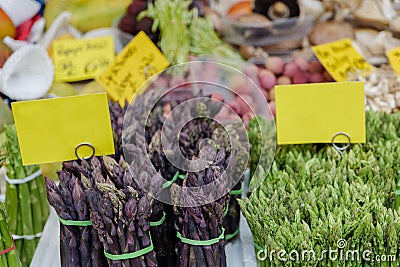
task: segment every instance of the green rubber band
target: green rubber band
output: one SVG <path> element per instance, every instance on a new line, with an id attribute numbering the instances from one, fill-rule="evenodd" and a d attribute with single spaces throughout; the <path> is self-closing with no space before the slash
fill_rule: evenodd
<path id="1" fill-rule="evenodd" d="M 241 187 L 241 188 L 237 190 L 231 190 L 230 194 L 233 195 L 241 195 L 243 191 L 243 183 Z"/>
<path id="2" fill-rule="evenodd" d="M 243 191 L 243 188 L 242 188 L 238 190 L 233 190 L 229 193 L 232 195 L 241 195 Z"/>
<path id="3" fill-rule="evenodd" d="M 165 182 L 162 186 L 163 189 L 170 187 L 178 178 L 179 174 L 178 170 L 173 177 L 172 180 Z"/>
<path id="4" fill-rule="evenodd" d="M 183 180 L 185 179 L 185 175 L 181 174 L 179 174 L 179 171 L 177 171 L 171 180 L 166 182 L 162 185 L 163 190 L 164 189 L 169 187 L 179 178 Z"/>
<path id="5" fill-rule="evenodd" d="M 59 215 L 58 217 L 59 221 L 64 225 L 69 226 L 91 226 L 92 224 L 92 222 L 90 220 L 84 221 L 66 220 L 62 219 Z"/>
<path id="6" fill-rule="evenodd" d="M 184 243 L 195 246 L 207 246 L 215 244 L 219 242 L 224 239 L 225 228 L 222 228 L 222 232 L 220 236 L 216 238 L 209 240 L 197 240 L 189 239 L 182 237 L 180 233 L 178 231 L 176 236 Z"/>
<path id="7" fill-rule="evenodd" d="M 255 243 L 253 243 L 255 248 L 259 251 L 264 251 L 264 248 L 263 248 L 257 244 Z"/>
<path id="8" fill-rule="evenodd" d="M 104 249 L 104 253 L 105 257 L 109 259 L 114 261 L 119 260 L 123 260 L 137 258 L 146 254 L 150 252 L 154 249 L 151 237 L 150 235 L 150 240 L 151 242 L 149 246 L 143 249 L 139 250 L 135 252 L 122 254 L 118 255 L 111 254 L 107 252 Z"/>
<path id="9" fill-rule="evenodd" d="M 151 222 L 150 221 L 150 226 L 153 227 L 160 226 L 166 219 L 166 214 L 167 213 L 163 212 L 163 216 L 162 217 L 159 221 Z"/>
<path id="10" fill-rule="evenodd" d="M 229 203 L 227 203 L 227 205 L 223 215 L 225 218 L 227 216 L 229 209 Z"/>
<path id="11" fill-rule="evenodd" d="M 396 196 L 400 196 L 400 189 L 398 190 L 396 190 Z"/>
<path id="12" fill-rule="evenodd" d="M 227 234 L 225 237 L 225 240 L 229 240 L 236 236 L 240 232 L 240 228 L 239 227 L 236 231 L 231 234 Z"/>

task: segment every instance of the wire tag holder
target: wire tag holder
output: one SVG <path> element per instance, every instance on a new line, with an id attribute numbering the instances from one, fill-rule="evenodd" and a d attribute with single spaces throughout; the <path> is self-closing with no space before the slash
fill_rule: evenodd
<path id="1" fill-rule="evenodd" d="M 75 147 L 75 154 L 77 158 L 77 159 L 82 160 L 88 160 L 92 158 L 95 154 L 95 149 L 93 145 L 87 142 L 83 142 L 79 144 Z M 89 147 L 91 150 L 92 151 L 90 155 L 85 157 L 83 157 L 79 156 L 79 149 L 82 147 Z"/>
<path id="2" fill-rule="evenodd" d="M 349 135 L 345 132 L 337 132 L 332 138 L 332 145 L 339 154 L 342 155 L 345 150 L 349 148 L 351 143 L 351 139 Z M 336 144 L 335 141 L 336 137 L 338 137 L 339 136 L 345 136 L 348 140 L 347 144 L 341 147 Z"/>

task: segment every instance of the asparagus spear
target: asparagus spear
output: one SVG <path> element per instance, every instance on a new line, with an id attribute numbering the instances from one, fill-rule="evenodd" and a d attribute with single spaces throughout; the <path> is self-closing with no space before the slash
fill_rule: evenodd
<path id="1" fill-rule="evenodd" d="M 79 259 L 78 244 L 77 237 L 79 233 L 73 226 L 68 226 L 60 223 L 60 234 L 61 248 L 63 249 L 62 260 L 62 264 L 66 266 L 79 266 Z M 53 206 L 60 217 L 65 220 L 75 220 L 65 208 L 64 200 L 60 194 L 60 190 L 51 179 L 46 178 L 46 185 L 48 200 L 51 206 Z"/>
<path id="2" fill-rule="evenodd" d="M 0 243 L 2 246 L 1 250 L 7 249 L 11 248 L 14 244 L 13 243 L 12 237 L 8 227 L 6 215 L 5 211 L 5 207 L 2 205 L 0 205 L 0 223 L 1 241 Z M 22 264 L 15 249 L 14 249 L 1 256 L 2 263 L 3 261 L 4 266 L 13 267 L 20 267 L 23 265 Z"/>
<path id="3" fill-rule="evenodd" d="M 89 218 L 89 212 L 87 206 L 85 202 L 85 198 L 83 190 L 80 184 L 80 181 L 74 177 L 71 179 L 75 180 L 73 189 L 72 196 L 77 212 L 79 221 L 87 221 Z M 79 227 L 79 234 L 80 240 L 79 245 L 80 259 L 80 263 L 82 267 L 88 266 L 86 267 L 92 266 L 91 263 L 90 238 L 90 234 L 91 228 L 84 226 L 86 227 Z"/>
<path id="4" fill-rule="evenodd" d="M 36 178 L 36 182 L 38 190 L 38 195 L 41 209 L 42 219 L 42 225 L 44 226 L 47 221 L 47 220 L 50 210 L 49 204 L 47 200 L 46 191 L 46 187 L 44 178 L 41 174 L 40 176 Z"/>
<path id="5" fill-rule="evenodd" d="M 4 267 L 8 267 L 8 262 L 7 255 L 5 254 L 1 255 L 0 256 L 0 262 Z M 0 251 L 4 251 L 6 248 L 5 244 L 4 243 L 6 242 L 3 242 L 2 231 L 0 231 Z M 0 220 L 0 223 L 3 224 L 4 224 L 3 220 Z"/>

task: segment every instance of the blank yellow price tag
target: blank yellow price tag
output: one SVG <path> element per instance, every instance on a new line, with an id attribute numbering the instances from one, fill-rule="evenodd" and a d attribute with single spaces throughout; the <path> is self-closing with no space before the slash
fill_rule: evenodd
<path id="1" fill-rule="evenodd" d="M 12 109 L 15 121 L 23 164 L 26 165 L 59 162 L 77 159 L 76 152 L 80 158 L 88 157 L 93 154 L 92 149 L 88 146 L 83 144 L 87 143 L 93 146 L 95 155 L 105 155 L 114 154 L 114 145 L 107 97 L 106 93 L 29 101 L 12 103 Z"/>
<path id="2" fill-rule="evenodd" d="M 96 78 L 95 77 L 107 66 L 113 61 L 115 57 L 113 37 L 111 35 L 107 37 L 103 37 L 72 40 L 65 40 L 55 41 L 53 45 L 53 57 L 55 69 L 55 81 L 70 82 Z"/>
<path id="3" fill-rule="evenodd" d="M 398 75 L 400 75 L 400 47 L 390 50 L 387 52 L 387 56 L 392 67 L 397 74 Z"/>
<path id="4" fill-rule="evenodd" d="M 275 87 L 277 139 L 278 144 L 330 143 L 335 134 L 340 132 L 344 132 L 348 134 L 352 143 L 364 143 L 366 139 L 364 103 L 364 83 L 360 82 L 345 82 L 339 83 L 302 84 L 296 85 L 284 85 Z M 348 139 L 342 135 L 335 138 L 335 143 L 347 143 Z"/>
<path id="5" fill-rule="evenodd" d="M 113 63 L 106 68 L 97 78 L 97 79 L 104 87 L 114 101 L 118 101 L 122 107 L 124 106 L 126 101 L 130 102 L 135 94 L 147 79 L 159 72 L 163 70 L 169 66 L 169 62 L 144 32 L 140 32 L 121 52 Z"/>
<path id="6" fill-rule="evenodd" d="M 353 72 L 356 70 L 373 71 L 373 66 L 368 63 L 357 51 L 353 46 L 350 39 L 345 39 L 333 42 L 312 47 L 315 54 L 326 69 L 334 79 L 335 81 L 340 82 L 346 81 L 349 72 Z"/>

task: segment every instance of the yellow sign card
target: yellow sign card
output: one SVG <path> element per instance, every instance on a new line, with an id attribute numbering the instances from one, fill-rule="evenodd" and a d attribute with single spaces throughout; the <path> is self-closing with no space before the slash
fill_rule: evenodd
<path id="1" fill-rule="evenodd" d="M 101 37 L 84 39 L 55 41 L 53 45 L 53 56 L 55 71 L 55 80 L 62 82 L 70 82 L 96 78 L 95 77 L 107 66 L 113 61 L 115 57 L 113 36 L 109 36 L 105 37 Z"/>
<path id="2" fill-rule="evenodd" d="M 335 81 L 340 82 L 346 81 L 348 76 L 348 72 L 353 72 L 357 70 L 373 71 L 373 66 L 368 63 L 357 51 L 353 46 L 350 39 L 344 39 L 337 41 L 333 42 L 316 46 L 313 47 L 313 51 L 327 71 L 328 71 Z"/>
<path id="3" fill-rule="evenodd" d="M 144 32 L 139 32 L 135 37 L 120 53 L 112 64 L 107 67 L 97 78 L 97 79 L 104 87 L 114 101 L 118 101 L 123 107 L 126 101 L 130 102 L 137 91 L 146 80 L 155 74 L 163 70 L 169 66 L 169 62 Z"/>
<path id="4" fill-rule="evenodd" d="M 335 133 L 344 132 L 348 134 L 352 143 L 364 143 L 366 139 L 364 103 L 364 83 L 360 82 L 344 82 L 342 83 L 327 83 L 305 84 L 275 86 L 276 106 L 277 141 L 279 145 L 284 144 L 325 143 L 331 143 Z M 340 135 L 335 139 L 335 143 L 347 143 L 348 139 L 344 135 Z"/>
<path id="5" fill-rule="evenodd" d="M 397 74 L 398 75 L 400 75 L 400 47 L 390 50 L 387 52 L 387 56 L 392 67 Z"/>
<path id="6" fill-rule="evenodd" d="M 68 161 L 77 159 L 76 152 L 80 158 L 91 156 L 93 152 L 89 144 L 94 148 L 94 155 L 103 155 L 114 154 L 114 145 L 107 97 L 106 93 L 97 94 L 58 98 L 39 100 L 12 103 L 12 109 L 15 121 L 23 164 L 26 165 Z"/>

